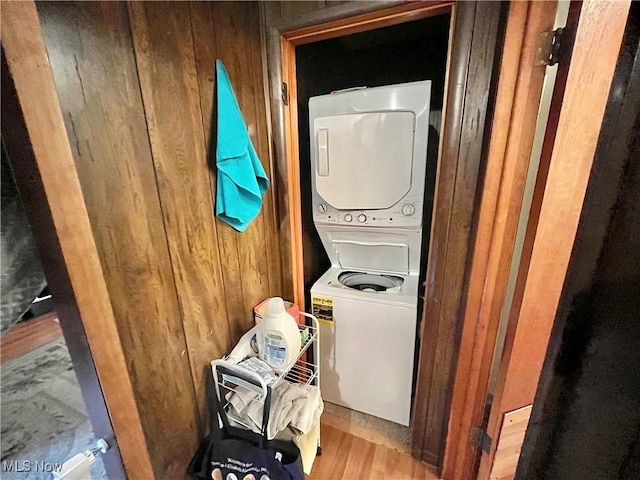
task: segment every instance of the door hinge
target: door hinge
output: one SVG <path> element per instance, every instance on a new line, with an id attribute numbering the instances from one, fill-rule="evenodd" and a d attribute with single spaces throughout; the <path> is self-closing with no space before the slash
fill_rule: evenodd
<path id="1" fill-rule="evenodd" d="M 289 105 L 289 96 L 288 87 L 287 83 L 283 82 L 281 86 L 281 91 L 283 104 L 285 105 Z"/>
<path id="2" fill-rule="evenodd" d="M 470 440 L 481 448 L 484 452 L 488 453 L 490 450 L 492 441 L 491 437 L 487 433 L 485 427 L 474 427 L 471 429 Z"/>
<path id="3" fill-rule="evenodd" d="M 567 62 L 570 57 L 574 39 L 575 29 L 575 25 L 568 25 L 552 31 L 541 32 L 538 37 L 536 52 L 535 62 L 537 66 L 550 66 Z"/>

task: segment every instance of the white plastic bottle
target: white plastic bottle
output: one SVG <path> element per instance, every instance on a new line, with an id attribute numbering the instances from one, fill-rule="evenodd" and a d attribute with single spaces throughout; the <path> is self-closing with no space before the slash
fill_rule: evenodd
<path id="1" fill-rule="evenodd" d="M 235 364 L 239 363 L 248 357 L 255 357 L 256 353 L 253 348 L 253 339 L 257 333 L 257 326 L 254 326 L 241 337 L 238 343 L 229 354 L 226 359 L 228 361 Z"/>
<path id="2" fill-rule="evenodd" d="M 297 322 L 291 315 L 286 312 L 285 306 L 282 298 L 278 297 L 272 297 L 267 304 L 267 313 L 259 323 L 257 327 L 258 350 L 259 358 L 271 366 L 275 372 L 282 373 L 287 366 L 295 359 L 301 348 L 301 344 L 300 335 Z"/>

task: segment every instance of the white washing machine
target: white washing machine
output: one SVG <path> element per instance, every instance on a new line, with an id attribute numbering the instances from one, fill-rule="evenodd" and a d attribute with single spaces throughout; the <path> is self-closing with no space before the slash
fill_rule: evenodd
<path id="1" fill-rule="evenodd" d="M 311 287 L 312 311 L 320 320 L 321 391 L 324 400 L 409 426 L 416 337 L 418 283 L 421 248 L 423 206 L 431 81 L 424 81 L 375 88 L 350 90 L 313 98 L 309 100 L 314 223 L 331 261 L 331 268 Z"/>

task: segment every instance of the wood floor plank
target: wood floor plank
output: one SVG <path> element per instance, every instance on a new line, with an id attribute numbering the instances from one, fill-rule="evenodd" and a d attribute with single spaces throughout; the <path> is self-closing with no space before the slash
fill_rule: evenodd
<path id="1" fill-rule="evenodd" d="M 437 480 L 435 468 L 419 461 L 410 456 L 393 450 L 383 445 L 376 444 L 347 432 L 332 424 L 328 424 L 323 421 L 321 427 L 321 433 L 322 455 L 316 458 L 312 472 L 307 480 L 341 480 L 352 480 L 361 479 L 365 480 L 412 479 Z M 345 430 L 349 430 L 349 422 L 345 422 L 343 426 Z"/>
<path id="2" fill-rule="evenodd" d="M 357 437 L 366 439 L 375 444 L 381 445 L 400 453 L 410 455 L 410 446 L 402 442 L 388 433 L 384 433 L 376 429 L 361 424 L 354 421 L 346 421 L 341 417 L 330 413 L 325 410 L 322 417 L 323 423 L 344 431 Z"/>
<path id="3" fill-rule="evenodd" d="M 393 452 L 391 450 L 381 445 L 377 445 L 374 454 L 371 464 L 370 477 L 372 479 L 385 479 L 387 457 Z"/>
<path id="4" fill-rule="evenodd" d="M 0 344 L 0 364 L 25 354 L 62 336 L 62 331 L 58 322 L 56 313 L 53 312 L 19 323 L 9 330 L 2 338 Z"/>
<path id="5" fill-rule="evenodd" d="M 376 445 L 363 439 L 354 436 L 353 446 L 349 453 L 345 470 L 343 474 L 345 478 L 354 478 L 358 477 L 365 478 L 370 478 L 371 462 Z"/>

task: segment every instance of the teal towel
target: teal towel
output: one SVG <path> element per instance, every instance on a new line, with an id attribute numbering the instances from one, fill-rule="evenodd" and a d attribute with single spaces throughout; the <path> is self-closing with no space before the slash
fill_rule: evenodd
<path id="1" fill-rule="evenodd" d="M 221 61 L 216 60 L 217 92 L 217 144 L 216 157 L 217 177 L 216 216 L 240 232 L 244 232 L 250 223 L 258 214 L 262 206 L 262 197 L 269 185 L 269 180 L 263 168 L 250 138 L 225 68 Z"/>

